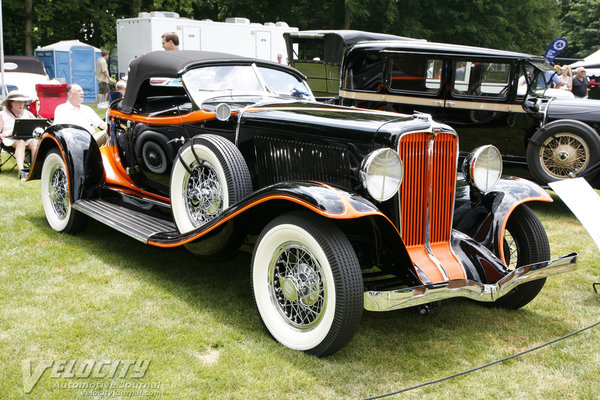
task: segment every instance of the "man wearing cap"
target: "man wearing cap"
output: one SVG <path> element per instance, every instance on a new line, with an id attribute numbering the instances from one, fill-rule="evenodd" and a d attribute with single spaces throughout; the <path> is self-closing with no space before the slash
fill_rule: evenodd
<path id="1" fill-rule="evenodd" d="M 16 90 L 10 92 L 7 97 L 2 103 L 3 109 L 0 113 L 0 128 L 2 143 L 7 146 L 15 148 L 14 153 L 18 169 L 19 169 L 19 178 L 24 179 L 28 172 L 24 170 L 25 151 L 28 149 L 33 153 L 37 147 L 38 139 L 31 139 L 25 140 L 12 138 L 16 118 L 32 119 L 36 117 L 28 110 L 24 107 L 32 100 Z"/>
<path id="2" fill-rule="evenodd" d="M 54 124 L 70 124 L 77 125 L 88 131 L 94 138 L 98 144 L 98 146 L 102 146 L 106 142 L 107 136 L 106 129 L 107 125 L 92 108 L 83 104 L 84 91 L 79 84 L 69 84 L 66 88 L 67 98 L 66 102 L 57 106 L 55 111 Z M 96 132 L 96 127 L 101 130 Z"/>

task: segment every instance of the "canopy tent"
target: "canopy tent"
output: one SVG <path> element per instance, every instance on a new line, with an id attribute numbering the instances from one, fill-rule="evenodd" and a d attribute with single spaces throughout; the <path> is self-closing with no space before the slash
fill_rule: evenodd
<path id="1" fill-rule="evenodd" d="M 580 66 L 584 66 L 586 68 L 600 68 L 600 50 L 599 50 L 586 57 L 582 60 L 574 63 L 570 65 L 572 69 L 573 68 L 576 68 Z"/>
<path id="2" fill-rule="evenodd" d="M 600 77 L 600 50 L 598 50 L 583 59 L 572 64 L 569 66 L 574 70 L 581 66 L 585 67 L 587 72 L 588 77 Z"/>

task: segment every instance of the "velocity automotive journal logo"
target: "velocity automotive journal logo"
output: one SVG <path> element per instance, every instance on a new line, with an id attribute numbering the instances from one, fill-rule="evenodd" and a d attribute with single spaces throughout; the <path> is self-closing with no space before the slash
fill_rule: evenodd
<path id="1" fill-rule="evenodd" d="M 49 371 L 49 377 L 53 379 L 78 379 L 74 382 L 62 383 L 57 382 L 53 387 L 71 389 L 128 389 L 135 388 L 141 385 L 130 382 L 123 382 L 119 386 L 116 381 L 108 382 L 102 382 L 79 381 L 83 379 L 137 379 L 142 378 L 146 375 L 150 362 L 149 360 L 103 360 L 99 361 L 93 360 L 43 360 L 35 362 L 31 360 L 22 360 L 23 389 L 26 394 L 30 394 L 46 371 Z"/>

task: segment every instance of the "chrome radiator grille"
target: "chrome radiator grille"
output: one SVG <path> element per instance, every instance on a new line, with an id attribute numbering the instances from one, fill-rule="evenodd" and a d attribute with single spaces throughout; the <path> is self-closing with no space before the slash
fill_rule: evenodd
<path id="1" fill-rule="evenodd" d="M 454 134 L 444 133 L 425 133 L 406 134 L 400 140 L 398 152 L 404 163 L 404 179 L 399 192 L 400 198 L 400 226 L 403 239 L 407 246 L 416 246 L 426 244 L 432 244 L 449 241 L 451 229 L 455 187 L 456 183 L 457 151 L 457 138 Z"/>

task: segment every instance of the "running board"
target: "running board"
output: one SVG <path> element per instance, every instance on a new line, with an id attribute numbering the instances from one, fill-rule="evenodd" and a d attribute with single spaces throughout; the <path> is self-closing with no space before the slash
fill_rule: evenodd
<path id="1" fill-rule="evenodd" d="M 74 209 L 82 213 L 111 227 L 116 230 L 146 244 L 148 239 L 155 234 L 159 233 L 172 232 L 177 231 L 177 227 L 174 223 L 150 216 L 115 204 L 101 199 L 96 199 L 92 200 L 79 200 L 73 206 Z"/>

